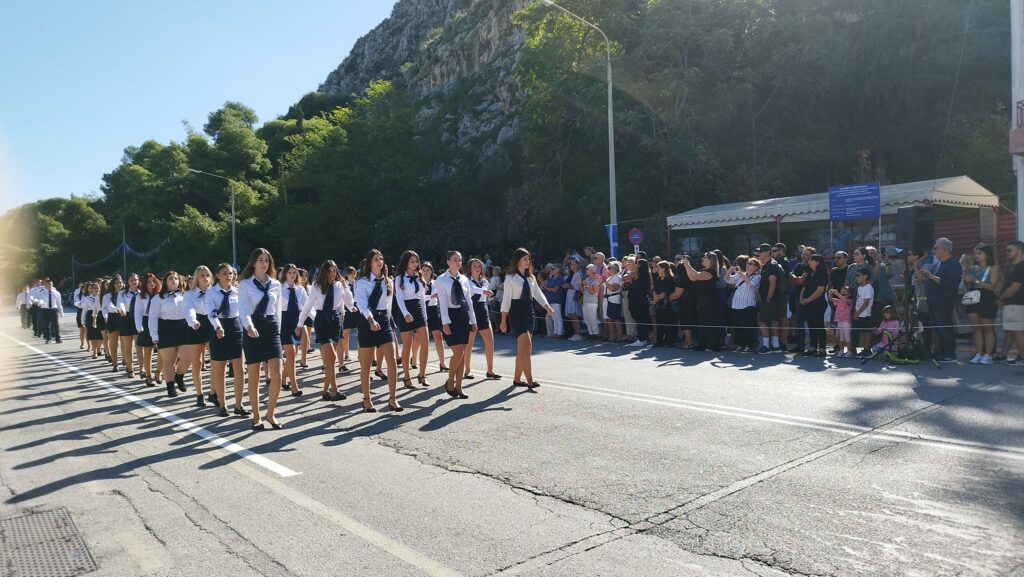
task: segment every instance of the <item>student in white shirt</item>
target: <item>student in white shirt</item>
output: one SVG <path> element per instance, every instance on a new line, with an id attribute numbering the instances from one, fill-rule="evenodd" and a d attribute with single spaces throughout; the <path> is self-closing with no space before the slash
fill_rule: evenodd
<path id="1" fill-rule="evenodd" d="M 124 288 L 124 283 L 120 275 L 115 275 L 113 279 L 107 286 L 107 291 L 103 294 L 101 303 L 102 311 L 105 320 L 106 328 L 105 338 L 107 350 L 109 354 L 113 372 L 118 372 L 118 355 L 120 340 L 120 314 L 116 305 L 117 296 Z"/>
<path id="2" fill-rule="evenodd" d="M 314 326 L 316 341 L 319 346 L 324 369 L 324 380 L 322 399 L 328 401 L 344 400 L 346 396 L 338 391 L 335 364 L 337 356 L 337 345 L 342 335 L 342 319 L 343 311 L 352 306 L 354 301 L 346 283 L 341 281 L 336 263 L 332 260 L 326 260 L 321 266 L 311 286 L 309 299 L 305 301 L 299 316 L 299 326 L 294 329 L 296 338 L 301 332 L 303 320 L 315 314 Z"/>
<path id="3" fill-rule="evenodd" d="M 139 284 L 139 276 L 132 272 L 128 277 L 127 286 L 116 295 L 115 308 L 117 312 L 117 320 L 119 325 L 120 341 L 123 363 L 126 368 L 128 377 L 134 377 L 134 346 L 137 334 L 135 318 L 136 306 L 138 306 Z"/>
<path id="4" fill-rule="evenodd" d="M 281 283 L 271 276 L 276 271 L 272 256 L 264 247 L 253 250 L 240 276 L 239 287 L 239 303 L 241 322 L 246 332 L 243 338 L 243 348 L 248 379 L 248 389 L 254 430 L 265 430 L 261 417 L 259 405 L 259 382 L 261 363 L 267 362 L 270 381 L 265 420 L 275 429 L 281 429 L 283 425 L 274 416 L 281 388 L 281 363 L 282 349 L 279 325 L 282 314 Z"/>
<path id="5" fill-rule="evenodd" d="M 382 253 L 376 249 L 371 249 L 366 257 L 355 290 L 355 301 L 360 313 L 358 332 L 360 371 L 360 379 L 363 398 L 362 405 L 365 412 L 377 412 L 370 397 L 370 373 L 376 350 L 380 349 L 383 361 L 387 362 L 387 377 L 389 389 L 389 407 L 392 411 L 399 412 L 404 410 L 396 400 L 397 370 L 394 353 L 393 336 L 390 324 L 391 301 L 394 297 L 394 288 L 391 280 L 388 276 Z"/>
<path id="6" fill-rule="evenodd" d="M 191 282 L 192 286 L 186 293 L 186 318 L 189 329 L 187 342 L 180 352 L 182 360 L 181 368 L 183 372 L 190 366 L 197 407 L 205 407 L 207 400 L 217 406 L 218 401 L 216 395 L 211 388 L 208 398 L 204 399 L 202 371 L 212 328 L 206 303 L 206 296 L 211 287 L 213 280 L 213 275 L 209 268 L 204 265 L 200 265 L 194 271 Z"/>
<path id="7" fill-rule="evenodd" d="M 477 323 L 477 329 L 471 332 L 465 352 L 465 361 L 464 378 L 472 379 L 471 366 L 471 353 L 477 334 L 481 335 L 484 345 L 487 371 L 485 377 L 495 380 L 502 378 L 493 370 L 494 346 L 493 333 L 490 320 L 490 312 L 488 304 L 488 300 L 494 296 L 493 291 L 488 288 L 489 284 L 487 279 L 483 277 L 483 262 L 476 258 L 471 258 L 465 267 L 466 273 L 470 281 L 473 307 Z"/>
<path id="8" fill-rule="evenodd" d="M 304 310 L 308 303 L 308 293 L 299 281 L 300 277 L 300 269 L 291 262 L 282 267 L 277 279 L 281 284 L 281 291 L 282 295 L 281 342 L 284 353 L 284 359 L 282 371 L 282 389 L 290 384 L 292 396 L 302 396 L 302 391 L 298 386 L 296 368 L 296 359 L 299 353 L 299 349 L 305 347 L 302 343 L 306 330 L 303 320 L 307 315 L 299 313 Z"/>
<path id="9" fill-rule="evenodd" d="M 217 268 L 217 283 L 205 293 L 206 307 L 212 331 L 209 340 L 211 367 L 210 375 L 211 387 L 216 393 L 220 407 L 219 416 L 228 417 L 225 376 L 225 368 L 228 364 L 233 365 L 234 415 L 245 417 L 251 415 L 243 406 L 243 396 L 244 374 L 242 368 L 242 348 L 243 334 L 239 314 L 239 291 L 233 284 L 235 277 L 235 270 L 229 263 L 221 263 Z"/>
<path id="10" fill-rule="evenodd" d="M 442 326 L 443 337 L 453 354 L 451 361 L 448 380 L 446 384 L 446 392 L 454 398 L 467 399 L 462 389 L 462 382 L 464 377 L 465 349 L 469 341 L 469 334 L 477 329 L 477 322 L 471 300 L 471 284 L 468 278 L 460 273 L 463 262 L 461 253 L 457 251 L 448 251 L 446 257 L 447 271 L 439 277 L 435 283 Z"/>
<path id="11" fill-rule="evenodd" d="M 15 300 L 15 306 L 19 311 L 22 329 L 27 329 L 31 327 L 31 323 L 29 319 L 30 293 L 30 286 L 26 284 L 18 294 Z M 81 326 L 80 321 L 79 322 L 79 326 Z"/>
<path id="12" fill-rule="evenodd" d="M 102 335 L 98 327 L 98 321 L 100 302 L 100 285 L 96 283 L 86 283 L 85 291 L 86 295 L 82 297 L 80 302 L 84 312 L 83 322 L 87 330 L 87 337 L 90 347 L 92 353 L 91 358 L 95 359 L 99 358 L 102 341 Z"/>
<path id="13" fill-rule="evenodd" d="M 351 295 L 353 295 L 353 304 L 345 311 L 342 324 L 342 337 L 336 348 L 337 355 L 340 360 L 341 369 L 342 373 L 350 371 L 346 365 L 350 358 L 350 353 L 351 331 L 357 329 L 360 315 L 357 308 L 354 303 L 354 293 L 357 271 L 355 267 L 347 266 L 344 273 L 342 282 L 346 284 Z"/>
<path id="14" fill-rule="evenodd" d="M 313 325 L 313 319 L 307 318 L 303 325 L 300 343 L 298 348 L 299 352 L 299 366 L 305 369 L 308 368 L 307 360 L 310 349 L 310 344 L 311 332 Z M 309 273 L 306 269 L 298 268 L 298 285 L 302 287 L 308 299 L 309 293 L 310 277 Z"/>
<path id="15" fill-rule="evenodd" d="M 501 307 L 501 317 L 500 330 L 512 334 L 517 340 L 517 351 L 513 381 L 514 386 L 524 386 L 530 389 L 537 388 L 540 384 L 533 379 L 531 358 L 532 352 L 532 332 L 535 324 L 532 301 L 535 301 L 547 310 L 549 316 L 554 314 L 554 310 L 547 301 L 537 283 L 533 272 L 530 254 L 525 248 L 518 248 L 513 252 L 505 282 Z M 520 377 L 525 377 L 525 381 L 519 381 Z"/>
<path id="16" fill-rule="evenodd" d="M 392 314 L 398 326 L 402 341 L 401 361 L 404 374 L 403 381 L 406 388 L 415 388 L 412 383 L 411 372 L 416 360 L 413 356 L 414 351 L 419 352 L 419 357 L 417 382 L 424 387 L 430 386 L 425 377 L 428 349 L 426 343 L 428 339 L 426 305 L 425 301 L 427 288 L 420 275 L 420 259 L 416 252 L 408 250 L 401 254 L 394 283 L 396 294 Z"/>
<path id="17" fill-rule="evenodd" d="M 144 378 L 148 387 L 156 386 L 159 382 L 154 383 L 152 372 L 152 355 L 154 346 L 148 325 L 149 315 L 154 302 L 161 288 L 161 281 L 152 273 L 146 273 L 144 281 L 140 290 L 134 313 L 134 320 L 137 334 L 136 345 L 139 350 L 140 370 L 140 377 Z M 159 357 L 156 363 L 158 367 L 157 376 L 159 378 Z"/>
<path id="18" fill-rule="evenodd" d="M 86 331 L 82 317 L 82 311 L 80 305 L 81 298 L 85 294 L 84 289 L 85 283 L 80 283 L 78 287 L 73 291 L 71 298 L 72 302 L 71 303 L 76 311 L 76 325 L 79 331 L 80 349 L 85 349 L 87 340 L 86 337 Z"/>
<path id="19" fill-rule="evenodd" d="M 434 342 L 437 356 L 439 360 L 439 369 L 442 373 L 449 370 L 445 363 L 445 355 L 441 320 L 436 291 L 436 280 L 434 268 L 430 261 L 422 261 L 420 268 L 421 278 L 425 284 L 425 295 L 424 300 L 426 308 L 428 330 Z M 423 343 L 423 347 L 429 352 L 429 343 Z M 415 354 L 413 358 L 419 358 Z"/>
<path id="20" fill-rule="evenodd" d="M 41 296 L 39 305 L 42 313 L 43 325 L 42 333 L 47 345 L 51 339 L 55 339 L 56 343 L 62 343 L 61 338 L 58 319 L 63 317 L 63 308 L 62 299 L 60 293 L 54 288 L 51 280 L 48 277 L 44 282 L 44 291 Z"/>
<path id="21" fill-rule="evenodd" d="M 175 364 L 178 358 L 180 348 L 187 344 L 190 328 L 186 322 L 187 305 L 181 285 L 181 278 L 177 272 L 169 271 L 163 278 L 160 291 L 153 299 L 152 305 L 149 310 L 148 321 L 149 332 L 154 344 L 159 350 L 159 361 L 162 366 L 162 370 L 167 382 L 167 396 L 176 397 L 179 391 L 183 392 L 187 390 L 184 384 L 184 374 L 176 371 Z"/>

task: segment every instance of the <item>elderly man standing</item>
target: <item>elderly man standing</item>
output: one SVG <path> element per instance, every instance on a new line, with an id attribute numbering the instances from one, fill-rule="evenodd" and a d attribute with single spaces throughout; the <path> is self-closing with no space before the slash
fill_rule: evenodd
<path id="1" fill-rule="evenodd" d="M 951 363 L 956 362 L 956 332 L 953 319 L 953 312 L 958 296 L 958 288 L 963 271 L 959 262 L 953 258 L 953 244 L 948 238 L 938 238 L 933 247 L 933 264 L 929 267 L 922 267 L 918 274 L 920 280 L 925 281 L 925 289 L 930 315 L 929 324 L 938 340 L 939 349 L 935 359 L 940 362 Z"/>

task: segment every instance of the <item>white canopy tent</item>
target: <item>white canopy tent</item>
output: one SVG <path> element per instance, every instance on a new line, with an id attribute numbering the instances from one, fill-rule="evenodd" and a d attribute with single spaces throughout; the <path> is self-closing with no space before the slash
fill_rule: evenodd
<path id="1" fill-rule="evenodd" d="M 667 217 L 668 230 L 686 230 L 769 223 L 797 223 L 829 220 L 829 194 L 821 193 L 708 206 Z M 880 188 L 881 215 L 894 215 L 902 207 L 934 205 L 968 208 L 998 208 L 999 200 L 996 195 L 966 176 L 884 186 Z"/>

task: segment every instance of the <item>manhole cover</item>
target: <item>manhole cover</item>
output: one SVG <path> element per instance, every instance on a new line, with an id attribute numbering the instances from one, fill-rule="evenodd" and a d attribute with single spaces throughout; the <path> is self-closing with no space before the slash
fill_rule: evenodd
<path id="1" fill-rule="evenodd" d="M 66 509 L 59 509 L 36 513 L 0 521 L 0 574 L 4 577 L 72 577 L 95 570 L 96 566 L 91 556 Z"/>

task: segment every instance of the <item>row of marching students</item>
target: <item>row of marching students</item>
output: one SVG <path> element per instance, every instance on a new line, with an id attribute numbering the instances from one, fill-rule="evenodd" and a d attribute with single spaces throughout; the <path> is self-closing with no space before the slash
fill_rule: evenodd
<path id="1" fill-rule="evenodd" d="M 221 416 L 228 416 L 224 369 L 230 366 L 234 375 L 234 415 L 251 416 L 253 429 L 282 428 L 275 414 L 283 381 L 291 381 L 292 396 L 300 395 L 295 374 L 295 358 L 306 351 L 302 339 L 308 320 L 312 319 L 324 366 L 324 400 L 345 399 L 337 390 L 335 360 L 344 361 L 351 329 L 357 329 L 363 411 L 377 412 L 370 397 L 370 372 L 376 363 L 376 376 L 388 380 L 388 407 L 397 413 L 403 410 L 396 397 L 398 375 L 395 331 L 401 335 L 401 359 L 405 388 L 414 388 L 411 370 L 419 366 L 418 385 L 427 386 L 428 329 L 453 351 L 445 388 L 450 397 L 467 399 L 461 383 L 469 373 L 470 348 L 477 334 L 484 340 L 489 378 L 501 378 L 493 370 L 493 339 L 486 302 L 492 295 L 482 277 L 482 264 L 474 258 L 468 267 L 469 276 L 462 274 L 462 254 L 454 250 L 446 254 L 447 271 L 435 278 L 432 266 L 412 251 L 403 252 L 396 276 L 390 277 L 381 252 L 371 249 L 358 272 L 349 269 L 343 277 L 333 261 L 326 261 L 307 290 L 297 282 L 299 270 L 291 264 L 278 270 L 269 251 L 255 248 L 238 279 L 232 266 L 222 263 L 213 274 L 205 265 L 197 268 L 188 291 L 177 272 L 168 272 L 161 280 L 149 273 L 142 283 L 133 273 L 124 285 L 118 277 L 101 293 L 100 283 L 87 283 L 77 301 L 82 329 L 95 359 L 100 356 L 101 344 L 117 372 L 119 347 L 129 376 L 133 376 L 132 343 L 140 351 L 140 375 L 150 387 L 158 385 L 161 371 L 167 380 L 167 394 L 172 397 L 185 390 L 184 373 L 190 367 L 198 405 L 205 405 L 200 371 L 208 348 L 211 361 L 211 392 L 207 398 L 219 406 Z M 530 359 L 534 321 L 531 299 L 551 311 L 533 276 L 528 251 L 519 248 L 513 255 L 513 271 L 505 280 L 500 329 L 518 338 L 514 385 L 535 388 Z M 270 386 L 265 411 L 261 415 L 258 390 L 262 369 Z M 240 385 L 244 357 L 251 413 L 243 407 Z M 159 356 L 156 384 L 149 370 L 153 348 Z M 443 365 L 444 354 L 438 341 L 438 353 Z"/>

